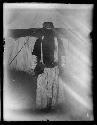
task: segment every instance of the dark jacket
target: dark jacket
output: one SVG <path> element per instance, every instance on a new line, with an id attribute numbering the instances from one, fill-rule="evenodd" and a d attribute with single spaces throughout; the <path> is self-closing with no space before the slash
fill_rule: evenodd
<path id="1" fill-rule="evenodd" d="M 42 38 L 37 39 L 34 46 L 34 49 L 32 53 L 33 54 L 37 56 L 38 63 L 40 61 L 41 57 L 41 44 L 42 42 L 42 47 L 43 57 L 43 61 L 46 66 L 48 66 L 52 65 L 52 64 L 54 61 L 54 51 L 55 47 L 54 40 L 54 34 L 52 30 L 48 30 L 48 28 L 43 34 L 44 37 L 42 41 Z"/>

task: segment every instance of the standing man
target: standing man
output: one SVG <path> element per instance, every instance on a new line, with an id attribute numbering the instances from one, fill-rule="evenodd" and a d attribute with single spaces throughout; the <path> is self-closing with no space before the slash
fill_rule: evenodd
<path id="1" fill-rule="evenodd" d="M 40 60 L 40 64 L 43 64 L 37 69 L 39 70 L 43 69 L 41 73 L 38 74 L 37 81 L 36 99 L 36 109 L 51 109 L 56 106 L 58 99 L 58 94 L 59 88 L 58 90 L 59 84 L 58 79 L 59 71 L 58 67 L 58 63 L 54 62 L 57 61 L 58 61 L 58 45 L 56 41 L 55 41 L 53 29 L 54 27 L 52 22 L 44 22 L 43 25 L 43 31 L 41 40 L 37 42 L 39 49 L 37 49 L 39 54 L 38 55 L 38 60 Z M 41 50 L 41 54 L 40 52 Z"/>

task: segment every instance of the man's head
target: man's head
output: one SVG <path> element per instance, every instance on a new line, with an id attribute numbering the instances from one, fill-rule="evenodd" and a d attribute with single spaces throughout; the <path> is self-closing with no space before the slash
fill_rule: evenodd
<path id="1" fill-rule="evenodd" d="M 53 29 L 54 27 L 53 23 L 51 22 L 44 22 L 43 24 L 43 28 L 49 29 Z"/>

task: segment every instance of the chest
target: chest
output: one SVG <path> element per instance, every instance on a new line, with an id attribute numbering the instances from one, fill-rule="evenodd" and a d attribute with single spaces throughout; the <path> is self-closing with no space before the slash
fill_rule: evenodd
<path id="1" fill-rule="evenodd" d="M 46 33 L 45 31 L 45 35 L 44 33 L 42 41 L 43 47 L 47 48 L 52 47 L 50 48 L 54 47 L 54 35 L 52 31 L 47 31 Z"/>

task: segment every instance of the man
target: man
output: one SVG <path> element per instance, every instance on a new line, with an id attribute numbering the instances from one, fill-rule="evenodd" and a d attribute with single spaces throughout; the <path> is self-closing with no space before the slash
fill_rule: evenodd
<path id="1" fill-rule="evenodd" d="M 44 22 L 43 25 L 43 29 L 42 36 L 36 40 L 33 52 L 31 53 L 34 55 L 36 55 L 37 59 L 37 65 L 34 71 L 35 71 L 36 75 L 38 75 L 42 73 L 44 68 L 45 67 L 46 67 L 50 68 L 55 66 L 58 61 L 58 59 L 56 59 L 58 55 L 59 54 L 55 51 L 55 50 L 59 51 L 57 50 L 58 48 L 58 43 L 56 48 L 55 44 L 56 45 L 55 41 L 56 42 L 57 41 L 54 36 L 55 36 L 53 29 L 54 28 L 53 23 L 49 22 Z M 57 55 L 55 54 L 57 53 Z"/>
<path id="2" fill-rule="evenodd" d="M 36 108 L 41 109 L 50 109 L 57 104 L 58 94 L 58 74 L 59 72 L 57 63 L 58 61 L 58 44 L 56 40 L 55 42 L 55 37 L 53 29 L 54 27 L 52 22 L 44 22 L 43 25 L 43 29 L 41 38 L 37 39 L 35 44 L 34 49 L 32 54 L 35 54 L 37 57 L 37 65 L 35 69 L 35 73 L 37 76 L 37 83 L 36 104 Z"/>

